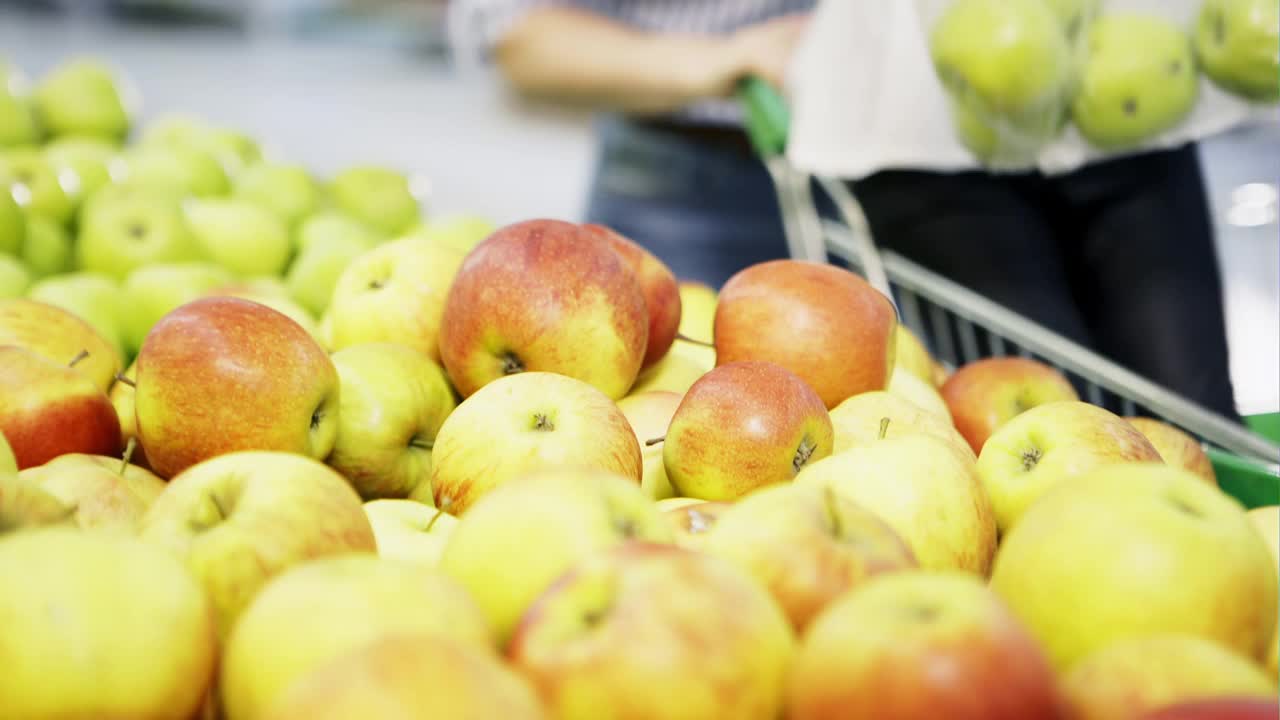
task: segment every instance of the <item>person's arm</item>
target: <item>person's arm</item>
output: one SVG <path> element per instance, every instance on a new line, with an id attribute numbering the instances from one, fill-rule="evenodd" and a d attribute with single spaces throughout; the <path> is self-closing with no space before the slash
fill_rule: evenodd
<path id="1" fill-rule="evenodd" d="M 741 78 L 754 74 L 781 85 L 790 54 L 803 28 L 804 16 L 786 16 L 724 36 L 643 32 L 585 10 L 560 6 L 535 9 L 519 20 L 496 47 L 496 60 L 508 80 L 519 90 L 530 95 L 571 103 L 606 107 L 639 114 L 662 113 L 679 109 L 698 100 L 730 96 Z"/>

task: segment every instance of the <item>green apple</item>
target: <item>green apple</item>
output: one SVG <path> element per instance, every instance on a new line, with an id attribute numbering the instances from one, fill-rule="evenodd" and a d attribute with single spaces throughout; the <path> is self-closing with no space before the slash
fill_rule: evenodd
<path id="1" fill-rule="evenodd" d="M 339 238 L 356 242 L 367 248 L 372 248 L 386 239 L 368 226 L 345 214 L 334 210 L 322 210 L 302 220 L 294 232 L 295 247 L 299 250 L 304 250 L 313 242 L 332 242 L 331 238 Z"/>
<path id="2" fill-rule="evenodd" d="M 1196 55 L 1205 74 L 1220 87 L 1254 101 L 1272 103 L 1280 101 L 1280 54 L 1275 50 L 1280 42 L 1280 4 L 1273 0 L 1205 0 L 1195 28 L 1194 41 Z"/>
<path id="3" fill-rule="evenodd" d="M 970 151 L 975 157 L 984 162 L 991 162 L 996 158 L 1001 146 L 1001 135 L 974 106 L 970 99 L 951 97 L 949 102 L 956 135 L 964 147 Z"/>
<path id="4" fill-rule="evenodd" d="M 717 519 L 702 547 L 706 552 L 728 560 L 750 574 L 774 596 L 798 632 L 802 632 L 814 617 L 839 596 L 879 574 L 917 568 L 916 558 L 901 536 L 870 509 L 829 488 L 812 485 L 777 485 L 757 490 L 738 501 Z"/>
<path id="5" fill-rule="evenodd" d="M 435 361 L 440 361 L 439 337 L 447 296 L 464 257 L 451 249 L 415 238 L 405 238 L 381 245 L 355 258 L 341 274 L 334 288 L 324 319 L 328 332 L 328 346 L 332 351 L 367 342 L 393 342 L 413 347 Z"/>
<path id="6" fill-rule="evenodd" d="M 321 202 L 320 189 L 308 169 L 300 165 L 262 163 L 246 168 L 236 179 L 233 193 L 236 197 L 253 202 L 276 214 L 291 229 L 317 210 Z"/>
<path id="7" fill-rule="evenodd" d="M 141 144 L 152 145 L 162 145 L 199 150 L 216 158 L 229 177 L 235 177 L 246 167 L 261 160 L 261 150 L 253 139 L 238 131 L 213 125 L 193 115 L 175 112 L 171 112 L 157 118 L 149 124 L 142 134 Z"/>
<path id="8" fill-rule="evenodd" d="M 294 566 L 328 556 L 375 552 L 375 540 L 357 495 L 341 476 L 318 461 L 295 454 L 278 452 L 233 452 L 205 461 L 172 478 L 141 520 L 140 537 L 181 558 L 203 587 L 210 600 L 220 637 L 225 640 L 242 612 L 269 581 Z"/>
<path id="9" fill-rule="evenodd" d="M 444 546 L 459 521 L 456 517 L 418 501 L 407 499 L 381 499 L 366 502 L 364 507 L 375 535 L 379 556 L 394 558 L 433 568 L 438 567 Z"/>
<path id="10" fill-rule="evenodd" d="M 195 718 L 215 678 L 216 652 L 209 604 L 198 585 L 179 563 L 160 550 L 132 538 L 84 534 L 68 528 L 30 530 L 0 539 L 0 617 L 24 619 L 8 628 L 0 648 L 0 693 L 7 718 Z"/>
<path id="11" fill-rule="evenodd" d="M 530 608 L 508 650 L 508 660 L 538 687 L 551 715 L 560 720 L 591 720 L 607 717 L 671 720 L 690 718 L 732 718 L 736 720 L 770 720 L 782 717 L 784 695 L 796 641 L 784 615 L 766 591 L 742 571 L 722 559 L 676 547 L 633 542 L 593 554 L 577 564 Z"/>
<path id="12" fill-rule="evenodd" d="M 21 207 L 15 200 L 10 191 L 12 181 L 8 172 L 0 161 L 0 254 L 7 254 L 14 255 L 20 253 L 26 234 L 26 217 Z"/>
<path id="13" fill-rule="evenodd" d="M 131 185 L 113 186 L 106 187 L 90 197 L 82 213 L 76 248 L 77 263 L 81 269 L 102 273 L 122 281 L 135 269 L 160 264 L 195 261 L 201 258 L 199 247 L 191 236 L 179 200 L 168 193 Z"/>
<path id="14" fill-rule="evenodd" d="M 498 229 L 498 226 L 486 218 L 473 215 L 460 214 L 432 219 L 419 229 L 415 230 L 413 234 L 426 240 L 446 246 L 464 255 L 470 252 L 477 245 Z"/>
<path id="15" fill-rule="evenodd" d="M 230 189 L 230 183 L 226 173 L 216 156 L 197 148 L 175 145 L 150 144 L 133 146 L 121 154 L 122 176 L 130 183 L 143 186 L 156 186 L 180 189 L 185 194 L 204 197 L 225 195 Z"/>
<path id="16" fill-rule="evenodd" d="M 1277 569 L 1269 551 L 1239 503 L 1185 470 L 1151 463 L 1106 466 L 1058 487 L 1035 503 L 1002 540 L 990 584 L 1034 634 L 1060 669 L 1068 668 L 1093 652 L 1126 638 L 1165 633 L 1185 633 L 1200 636 L 1259 661 L 1266 657 L 1277 623 Z"/>
<path id="17" fill-rule="evenodd" d="M 633 430 L 642 452 L 643 473 L 641 485 L 647 496 L 656 501 L 672 497 L 675 493 L 668 480 L 663 459 L 662 443 L 649 444 L 648 441 L 664 437 L 670 425 L 671 420 L 682 399 L 681 395 L 675 392 L 651 391 L 629 395 L 616 403 Z"/>
<path id="18" fill-rule="evenodd" d="M 436 506 L 462 517 L 477 500 L 511 480 L 533 471 L 570 466 L 617 474 L 630 480 L 639 490 L 643 464 L 638 441 L 625 416 L 611 400 L 592 385 L 563 375 L 543 372 L 524 372 L 498 379 L 466 399 L 445 420 L 435 439 L 430 485 Z"/>
<path id="19" fill-rule="evenodd" d="M 1075 43 L 1085 35 L 1089 26 L 1096 18 L 1102 6 L 1102 0 L 1044 0 L 1049 8 L 1054 12 L 1062 26 L 1070 42 Z"/>
<path id="20" fill-rule="evenodd" d="M 113 278 L 99 273 L 77 272 L 47 278 L 37 282 L 30 288 L 29 297 L 64 309 L 77 315 L 91 326 L 123 353 L 124 345 L 122 323 L 125 309 L 122 288 Z"/>
<path id="21" fill-rule="evenodd" d="M 113 71 L 94 58 L 73 58 L 56 67 L 39 82 L 34 95 L 37 109 L 46 128 L 53 136 L 82 135 L 99 137 L 116 143 L 124 140 L 130 129 L 131 117 Z"/>
<path id="22" fill-rule="evenodd" d="M 31 99 L 23 94 L 11 91 L 0 79 L 0 149 L 15 147 L 37 146 L 43 138 L 43 130 Z"/>
<path id="23" fill-rule="evenodd" d="M 1117 150 L 1135 146 L 1179 125 L 1194 108 L 1199 92 L 1199 77 L 1190 38 L 1180 27 L 1157 15 L 1118 13 L 1099 18 L 1089 30 L 1087 61 L 1082 71 L 1079 88 L 1072 105 L 1072 119 L 1081 133 L 1089 142 L 1102 149 Z"/>
<path id="24" fill-rule="evenodd" d="M 561 469 L 543 471 L 511 480 L 484 496 L 459 522 L 444 545 L 440 568 L 463 584 L 480 605 L 501 644 L 507 642 L 527 608 L 566 570 L 594 553 L 632 539 L 665 542 L 673 540 L 670 524 L 632 480 L 602 470 Z"/>
<path id="25" fill-rule="evenodd" d="M 1056 677 L 1042 650 L 980 578 L 957 572 L 904 571 L 877 576 L 831 605 L 807 630 L 791 672 L 786 716 L 787 720 L 824 720 L 830 718 L 872 718 L 882 720 L 1064 720 Z"/>
<path id="26" fill-rule="evenodd" d="M 269 711 L 271 720 L 348 720 L 352 718 L 402 718 L 409 707 L 431 718 L 458 719 L 546 720 L 546 713 L 531 683 L 506 666 L 498 655 L 435 634 L 399 633 L 388 634 L 340 656 L 291 684 Z"/>
<path id="27" fill-rule="evenodd" d="M 54 140 L 43 148 L 46 159 L 60 172 L 67 171 L 74 173 L 78 180 L 77 198 L 88 197 L 112 181 L 111 169 L 119 153 L 118 148 L 108 142 L 96 138 L 68 136 Z"/>
<path id="28" fill-rule="evenodd" d="M 31 283 L 31 274 L 23 263 L 10 255 L 0 254 L 0 298 L 15 298 L 24 296 Z"/>
<path id="29" fill-rule="evenodd" d="M 1250 697 L 1276 700 L 1276 681 L 1254 663 L 1217 643 L 1193 635 L 1171 634 L 1155 634 L 1117 641 L 1085 657 L 1066 674 L 1062 681 L 1063 695 L 1073 717 L 1082 720 L 1102 720 L 1145 717 L 1145 713 L 1191 700 Z"/>
<path id="30" fill-rule="evenodd" d="M 1043 0 L 957 0 L 949 5 L 932 29 L 929 38 L 932 61 L 943 84 L 954 98 L 975 109 L 985 118 L 996 118 L 1014 127 L 1038 132 L 1046 129 L 1046 117 L 1060 117 L 1071 76 L 1073 55 L 1061 23 Z"/>
<path id="31" fill-rule="evenodd" d="M 418 201 L 411 192 L 408 179 L 403 173 L 389 168 L 373 166 L 358 166 L 343 170 L 332 178 L 328 187 L 329 195 L 335 207 L 388 236 L 396 236 L 408 231 L 419 220 L 421 213 Z"/>
<path id="32" fill-rule="evenodd" d="M 26 228 L 26 238 L 20 254 L 34 278 L 42 278 L 64 273 L 71 267 L 74 253 L 73 240 L 67 229 L 55 221 L 40 215 L 33 214 L 27 217 Z"/>
<path id="33" fill-rule="evenodd" d="M 294 258 L 287 271 L 286 278 L 291 296 L 319 317 L 326 311 L 342 273 L 362 254 L 373 247 L 372 241 L 359 235 L 332 233 L 312 235 Z"/>
<path id="34" fill-rule="evenodd" d="M 291 244 L 287 226 L 275 215 L 260 206 L 245 200 L 227 198 L 190 200 L 185 207 L 188 226 L 203 254 L 240 276 L 267 275 L 281 275 L 289 263 Z"/>
<path id="35" fill-rule="evenodd" d="M 42 215 L 64 225 L 71 221 L 76 207 L 73 197 L 78 193 L 78 177 L 73 173 L 56 169 L 39 149 L 21 148 L 7 151 L 0 158 L 0 176 L 10 180 L 9 190 L 17 202 L 30 214 Z"/>
<path id="36" fill-rule="evenodd" d="M 429 496 L 433 446 L 442 425 L 457 405 L 443 369 L 421 353 L 407 346 L 384 343 L 355 345 L 336 352 L 331 357 L 339 375 L 340 391 L 337 437 L 327 462 L 345 476 L 365 499 L 417 496 Z M 421 493 L 414 493 L 421 486 L 426 486 Z"/>
<path id="37" fill-rule="evenodd" d="M 810 465 L 797 476 L 796 483 L 830 488 L 838 494 L 879 515 L 908 543 L 922 568 L 933 570 L 964 570 L 986 578 L 997 548 L 997 525 L 991 503 L 979 479 L 973 461 L 956 452 L 948 443 L 925 434 L 890 438 L 842 452 Z"/>
<path id="38" fill-rule="evenodd" d="M 139 350 L 146 335 L 161 318 L 176 308 L 205 295 L 214 288 L 232 283 L 233 278 L 225 268 L 207 263 L 164 263 L 140 268 L 129 275 L 123 284 L 122 305 L 129 310 L 122 315 L 122 331 L 126 347 L 131 355 Z"/>
<path id="39" fill-rule="evenodd" d="M 315 560 L 286 571 L 268 583 L 241 616 L 227 642 L 220 674 L 221 695 L 228 720 L 244 720 L 263 717 L 293 682 L 337 658 L 385 635 L 400 633 L 421 633 L 440 636 L 491 652 L 493 640 L 484 616 L 462 587 L 441 574 L 407 562 L 378 557 L 370 552 Z"/>
<path id="40" fill-rule="evenodd" d="M 1163 463 L 1162 458 L 1142 433 L 1126 421 L 1102 408 L 1084 402 L 1067 400 L 1051 402 L 1031 408 L 998 427 L 983 445 L 977 461 L 977 471 L 991 501 L 1001 533 L 1006 533 L 1035 502 L 1056 485 L 1068 483 L 1090 470 L 1104 465 L 1126 463 Z"/>

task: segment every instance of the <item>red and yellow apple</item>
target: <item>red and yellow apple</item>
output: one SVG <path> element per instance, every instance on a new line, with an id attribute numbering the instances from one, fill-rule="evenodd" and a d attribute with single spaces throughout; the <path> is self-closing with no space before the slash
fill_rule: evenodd
<path id="1" fill-rule="evenodd" d="M 830 412 L 835 435 L 834 452 L 838 454 L 851 448 L 876 444 L 882 439 L 919 435 L 928 435 L 946 443 L 961 456 L 976 463 L 977 456 L 964 439 L 946 419 L 900 396 L 884 391 L 874 391 L 856 395 L 846 400 Z"/>
<path id="2" fill-rule="evenodd" d="M 15 346 L 0 346 L 0 430 L 4 435 L 20 469 L 39 466 L 63 454 L 78 453 L 113 455 L 121 451 L 122 441 L 118 417 L 105 392 L 86 374 L 27 349 Z"/>
<path id="3" fill-rule="evenodd" d="M 1199 442 L 1194 437 L 1172 425 L 1154 418 L 1140 417 L 1126 417 L 1127 421 L 1141 432 L 1151 443 L 1166 464 L 1185 469 L 1201 477 L 1207 482 L 1216 485 L 1217 479 L 1212 463 Z"/>
<path id="4" fill-rule="evenodd" d="M 849 397 L 863 392 L 886 389 L 894 363 L 896 312 L 891 301 L 858 275 L 831 265 L 793 260 L 775 260 L 748 267 L 732 277 L 720 291 L 714 327 L 717 362 L 722 365 L 743 361 L 765 361 L 775 363 L 796 374 L 815 390 L 827 408 L 833 408 Z"/>
<path id="5" fill-rule="evenodd" d="M 170 477 L 201 461 L 231 452 L 247 450 L 291 452 L 319 459 L 328 456 L 337 435 L 339 394 L 338 375 L 328 355 L 306 331 L 289 318 L 258 303 L 235 298 L 215 297 L 193 301 L 170 312 L 151 329 L 137 358 L 135 406 L 139 434 L 150 465 L 161 477 Z"/>
<path id="6" fill-rule="evenodd" d="M 552 220 L 534 220 L 507 226 L 492 234 L 466 257 L 447 296 L 440 333 L 440 355 L 456 390 L 465 398 L 501 377 L 528 371 L 554 372 L 584 381 L 614 400 L 623 397 L 633 385 L 646 353 L 649 319 L 640 279 L 614 250 L 574 224 Z"/>
<path id="7" fill-rule="evenodd" d="M 590 556 L 563 576 L 525 614 L 507 652 L 511 664 L 532 681 L 553 717 L 563 720 L 595 720 L 608 716 L 664 720 L 668 718 L 733 718 L 737 720 L 774 720 L 780 716 L 787 670 L 794 651 L 794 637 L 784 615 L 766 591 L 730 563 L 707 555 L 671 546 L 632 543 Z"/>
<path id="8" fill-rule="evenodd" d="M 1280 716 L 1280 703 L 1273 699 L 1224 697 L 1205 700 L 1188 701 L 1166 706 L 1142 716 L 1139 720 L 1273 720 Z"/>
<path id="9" fill-rule="evenodd" d="M 941 385 L 941 394 L 949 409 L 955 426 L 969 443 L 975 453 L 980 453 L 986 440 L 1000 427 L 1014 417 L 1037 406 L 1052 402 L 1079 400 L 1078 393 L 1064 375 L 1054 368 L 1036 360 L 1019 357 L 983 358 L 962 366 Z"/>
<path id="10" fill-rule="evenodd" d="M 831 454 L 833 445 L 832 422 L 820 396 L 799 377 L 774 363 L 751 361 L 722 365 L 698 380 L 683 398 L 672 419 L 664 441 L 663 456 L 668 479 L 678 495 L 708 500 L 735 500 L 760 487 L 790 481 L 808 464 Z"/>
<path id="11" fill-rule="evenodd" d="M 669 268 L 650 252 L 641 246 L 607 227 L 596 224 L 583 225 L 584 231 L 598 240 L 606 243 L 618 254 L 637 276 L 643 293 L 649 320 L 648 340 L 641 369 L 651 367 L 666 355 L 676 337 L 681 317 L 681 300 L 677 280 Z"/>
<path id="12" fill-rule="evenodd" d="M 838 718 L 874 718 L 878 720 L 1065 720 L 1052 668 L 1035 641 L 980 579 L 968 574 L 913 572 L 884 574 L 851 591 L 818 616 L 806 632 L 790 676 L 787 720 L 828 720 Z"/>
<path id="13" fill-rule="evenodd" d="M 644 467 L 639 444 L 625 416 L 610 399 L 589 383 L 550 372 L 525 372 L 496 380 L 463 401 L 441 426 L 435 440 L 430 484 L 436 506 L 461 517 L 481 496 L 517 476 L 543 469 L 571 466 L 615 473 L 640 484 Z"/>
<path id="14" fill-rule="evenodd" d="M 142 517 L 166 487 L 165 482 L 148 471 L 117 458 L 98 455 L 68 454 L 58 457 L 45 464 L 22 471 L 21 476 L 29 479 L 74 510 L 75 523 L 82 529 L 107 531 L 130 535 L 136 534 Z"/>
<path id="15" fill-rule="evenodd" d="M 106 392 L 123 366 L 123 360 L 118 349 L 86 322 L 77 316 L 59 307 L 29 299 L 0 299 L 0 346 L 14 345 L 26 348 L 58 364 L 65 365 L 85 353 L 75 364 L 76 369 L 87 376 L 100 390 Z"/>

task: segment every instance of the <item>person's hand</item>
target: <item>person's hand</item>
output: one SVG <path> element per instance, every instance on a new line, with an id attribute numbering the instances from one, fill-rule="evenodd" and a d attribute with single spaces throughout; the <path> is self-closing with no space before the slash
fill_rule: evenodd
<path id="1" fill-rule="evenodd" d="M 731 42 L 740 67 L 739 79 L 746 76 L 755 75 L 769 82 L 780 89 L 786 85 L 786 77 L 794 51 L 808 25 L 809 14 L 803 13 L 779 17 L 741 29 L 732 36 Z"/>

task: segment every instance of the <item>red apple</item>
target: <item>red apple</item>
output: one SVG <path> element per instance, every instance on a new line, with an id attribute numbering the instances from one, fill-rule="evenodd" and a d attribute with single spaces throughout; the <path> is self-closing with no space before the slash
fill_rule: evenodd
<path id="1" fill-rule="evenodd" d="M 218 297 L 196 300 L 169 313 L 148 333 L 137 359 L 135 403 L 139 434 L 152 469 L 168 478 L 205 459 L 240 450 L 285 451 L 322 459 L 331 451 L 336 437 L 339 388 L 337 373 L 327 354 L 301 326 L 281 313 L 257 303 L 236 298 Z"/>
<path id="2" fill-rule="evenodd" d="M 26 348 L 59 364 L 67 364 L 84 352 L 84 357 L 76 363 L 76 370 L 88 376 L 104 393 L 110 388 L 116 373 L 122 369 L 123 361 L 118 350 L 105 338 L 79 317 L 61 308 L 41 302 L 25 299 L 0 299 L 0 346 L 14 345 Z"/>
<path id="3" fill-rule="evenodd" d="M 798 376 L 775 364 L 765 362 L 740 362 L 720 366 L 698 380 L 688 391 L 670 422 L 664 445 L 664 463 L 670 483 L 679 495 L 707 500 L 735 500 L 762 486 L 791 481 L 807 464 L 832 454 L 834 432 L 828 412 L 819 395 Z"/>
<path id="4" fill-rule="evenodd" d="M 1054 368 L 1038 361 L 1019 357 L 1003 357 L 982 359 L 965 365 L 952 374 L 940 388 L 957 430 L 969 443 L 975 453 L 980 453 L 988 437 L 1000 426 L 1022 412 L 1049 402 L 1079 399 L 1077 392 L 1064 375 Z"/>
<path id="5" fill-rule="evenodd" d="M 850 718 L 885 720 L 1057 720 L 1065 718 L 1051 665 L 1036 644 L 999 599 L 976 576 L 954 572 L 933 573 L 906 571 L 879 576 L 845 595 L 816 618 L 805 633 L 789 682 L 788 720 L 832 720 Z"/>
<path id="6" fill-rule="evenodd" d="M 465 398 L 499 377 L 525 371 L 554 372 L 587 382 L 614 400 L 623 397 L 634 383 L 646 353 L 649 317 L 639 279 L 616 252 L 576 225 L 553 220 L 533 220 L 502 228 L 479 245 L 465 259 L 447 296 L 439 339 L 441 358 L 457 391 Z"/>
<path id="7" fill-rule="evenodd" d="M 896 313 L 891 301 L 856 274 L 830 265 L 794 260 L 779 260 L 757 264 L 740 271 L 722 287 L 715 315 L 714 332 L 718 365 L 750 360 L 769 361 L 790 370 L 812 386 L 829 410 L 852 395 L 886 388 L 894 365 Z"/>
<path id="8" fill-rule="evenodd" d="M 642 370 L 651 367 L 666 355 L 676 337 L 681 320 L 682 306 L 677 279 L 669 268 L 650 252 L 636 243 L 604 226 L 595 224 L 587 224 L 582 227 L 590 234 L 609 243 L 638 277 L 644 297 L 649 319 L 648 341 L 642 366 Z"/>
<path id="9" fill-rule="evenodd" d="M 1217 485 L 1216 473 L 1210 460 L 1197 439 L 1176 427 L 1163 421 L 1145 417 L 1125 417 L 1127 421 L 1141 432 L 1152 444 L 1166 464 L 1188 470 L 1213 485 Z"/>
<path id="10" fill-rule="evenodd" d="M 105 392 L 85 373 L 21 347 L 0 346 L 0 429 L 11 447 L 19 469 L 36 467 L 66 453 L 114 455 L 121 451 L 122 445 L 120 426 L 115 410 Z"/>
<path id="11" fill-rule="evenodd" d="M 1274 700 L 1251 698 L 1219 698 L 1207 700 L 1192 701 L 1166 707 L 1144 715 L 1141 720 L 1276 720 L 1280 715 L 1280 703 Z"/>

